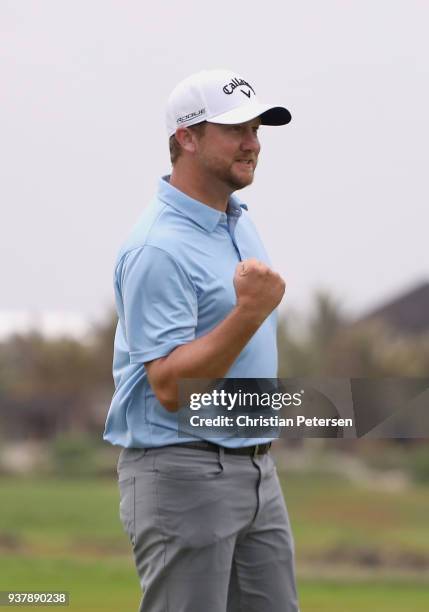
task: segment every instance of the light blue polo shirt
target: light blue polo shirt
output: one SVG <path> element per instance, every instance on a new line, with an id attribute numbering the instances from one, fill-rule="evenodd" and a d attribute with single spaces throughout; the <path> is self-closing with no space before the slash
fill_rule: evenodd
<path id="1" fill-rule="evenodd" d="M 269 259 L 244 204 L 234 196 L 230 196 L 227 213 L 222 213 L 190 197 L 169 184 L 168 176 L 160 179 L 157 195 L 145 211 L 120 251 L 116 263 L 114 277 L 115 300 L 119 319 L 114 340 L 113 374 L 115 390 L 107 418 L 104 439 L 122 447 L 154 447 L 201 439 L 193 436 L 179 438 L 177 413 L 168 412 L 158 401 L 149 383 L 144 363 L 167 355 L 174 349 L 208 333 L 228 315 L 237 302 L 232 279 L 239 261 L 254 257 L 270 265 Z M 225 378 L 273 378 L 277 376 L 276 312 L 273 312 L 264 322 L 239 355 L 227 373 Z M 240 447 L 266 442 L 272 438 L 241 438 L 232 433 L 223 437 L 203 438 L 226 447 Z"/>

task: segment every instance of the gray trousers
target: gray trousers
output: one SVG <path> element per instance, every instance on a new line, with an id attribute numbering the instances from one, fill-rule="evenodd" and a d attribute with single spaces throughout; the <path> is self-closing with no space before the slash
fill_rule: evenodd
<path id="1" fill-rule="evenodd" d="M 256 458 L 225 454 L 222 448 L 217 453 L 175 446 L 154 449 L 122 449 L 118 464 L 121 521 L 131 541 L 143 595 L 139 612 L 299 612 L 294 575 L 294 545 L 287 511 L 273 460 L 269 453 Z"/>

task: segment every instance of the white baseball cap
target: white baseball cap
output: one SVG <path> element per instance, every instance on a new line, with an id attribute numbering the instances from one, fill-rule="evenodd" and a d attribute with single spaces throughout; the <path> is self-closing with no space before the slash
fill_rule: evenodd
<path id="1" fill-rule="evenodd" d="M 178 127 L 187 127 L 205 121 L 220 124 L 236 124 L 246 122 L 260 116 L 262 125 L 283 125 L 289 123 L 291 119 L 291 114 L 287 109 L 281 106 L 265 104 L 258 101 L 254 87 L 247 81 L 235 72 L 228 70 L 204 70 L 188 77 L 179 83 L 173 90 L 168 99 L 166 113 L 166 124 L 169 137 L 174 134 Z"/>

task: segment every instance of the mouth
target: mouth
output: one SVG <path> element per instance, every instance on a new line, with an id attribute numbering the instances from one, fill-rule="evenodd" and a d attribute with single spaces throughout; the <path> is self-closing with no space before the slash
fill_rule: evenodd
<path id="1" fill-rule="evenodd" d="M 254 170 L 256 164 L 255 164 L 254 160 L 250 159 L 238 159 L 240 160 L 236 160 L 236 162 L 246 168 Z"/>

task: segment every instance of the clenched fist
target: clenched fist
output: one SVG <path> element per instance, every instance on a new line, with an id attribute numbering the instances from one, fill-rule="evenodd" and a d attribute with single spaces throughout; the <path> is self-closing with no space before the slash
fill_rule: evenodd
<path id="1" fill-rule="evenodd" d="M 273 271 L 268 266 L 254 258 L 240 262 L 237 266 L 234 277 L 234 286 L 237 298 L 237 307 L 256 318 L 260 325 L 270 313 L 278 306 L 285 292 L 285 282 L 280 275 Z"/>

